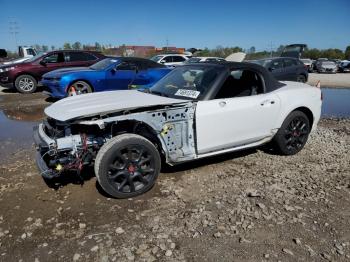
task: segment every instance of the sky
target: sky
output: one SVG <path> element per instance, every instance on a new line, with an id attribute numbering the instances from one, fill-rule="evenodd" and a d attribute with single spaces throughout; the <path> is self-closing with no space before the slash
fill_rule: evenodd
<path id="1" fill-rule="evenodd" d="M 205 48 L 214 48 L 219 45 L 224 46 L 239 46 L 247 50 L 254 45 L 257 51 L 277 48 L 280 44 L 305 43 L 311 48 L 338 48 L 344 50 L 350 43 L 350 0 L 284 0 L 261 1 L 257 0 L 232 1 L 224 0 L 192 0 L 182 1 L 150 0 L 146 1 L 138 0 L 94 0 L 58 0 L 32 1 L 14 0 L 0 0 L 0 48 L 11 50 L 16 50 L 16 42 L 10 28 L 17 24 L 18 29 L 17 40 L 19 45 L 31 45 L 36 44 L 61 47 L 65 41 L 72 43 L 78 41 L 84 44 L 92 44 L 96 42 L 116 46 L 124 44 L 129 45 L 154 45 L 160 47 L 165 46 L 168 39 L 168 46 Z"/>

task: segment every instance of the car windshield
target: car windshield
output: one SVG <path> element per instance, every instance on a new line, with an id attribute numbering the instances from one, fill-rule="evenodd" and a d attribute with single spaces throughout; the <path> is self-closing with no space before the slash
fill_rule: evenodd
<path id="1" fill-rule="evenodd" d="M 114 63 L 118 62 L 118 59 L 112 58 L 106 58 L 96 63 L 91 66 L 90 65 L 90 69 L 97 70 L 104 70 L 108 68 L 108 67 Z"/>
<path id="2" fill-rule="evenodd" d="M 189 59 L 184 63 L 188 63 L 186 64 L 191 63 L 197 63 L 201 61 L 201 58 L 193 57 Z"/>
<path id="3" fill-rule="evenodd" d="M 250 61 L 253 63 L 261 65 L 265 67 L 273 60 L 270 59 L 259 59 L 261 60 L 256 60 Z"/>
<path id="4" fill-rule="evenodd" d="M 32 62 L 45 55 L 47 53 L 43 52 L 38 52 L 40 53 L 36 53 L 38 54 L 25 61 L 26 62 Z"/>
<path id="5" fill-rule="evenodd" d="M 158 95 L 175 98 L 193 100 L 200 100 L 205 95 L 219 75 L 223 70 L 221 67 L 213 66 L 204 66 L 194 65 L 192 66 L 185 66 L 176 68 L 159 81 L 151 88 L 150 87 L 149 92 Z"/>
<path id="6" fill-rule="evenodd" d="M 149 60 L 155 61 L 153 62 L 157 62 L 164 56 L 159 55 L 155 56 L 154 56 Z"/>
<path id="7" fill-rule="evenodd" d="M 335 63 L 333 62 L 328 61 L 326 62 L 322 62 L 322 65 L 335 66 Z"/>
<path id="8" fill-rule="evenodd" d="M 307 63 L 311 63 L 311 60 L 309 59 L 300 59 L 302 62 Z"/>

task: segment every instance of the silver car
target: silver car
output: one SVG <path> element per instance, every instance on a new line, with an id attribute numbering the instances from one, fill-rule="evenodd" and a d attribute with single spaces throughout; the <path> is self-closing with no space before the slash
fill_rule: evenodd
<path id="1" fill-rule="evenodd" d="M 322 61 L 317 65 L 317 69 L 318 73 L 336 73 L 338 69 L 336 63 L 332 61 Z"/>

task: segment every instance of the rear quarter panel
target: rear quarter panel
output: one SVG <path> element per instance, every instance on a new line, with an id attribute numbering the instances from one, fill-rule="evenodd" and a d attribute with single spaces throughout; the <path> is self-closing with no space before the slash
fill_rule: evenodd
<path id="1" fill-rule="evenodd" d="M 276 128 L 280 128 L 283 122 L 290 113 L 298 108 L 303 107 L 308 108 L 312 112 L 313 118 L 313 124 L 312 129 L 315 129 L 320 118 L 321 112 L 322 101 L 321 100 L 321 89 L 305 84 L 297 82 L 291 82 L 285 81 L 286 86 L 274 91 L 275 94 L 280 98 L 281 104 L 281 110 L 278 118 L 276 122 Z"/>

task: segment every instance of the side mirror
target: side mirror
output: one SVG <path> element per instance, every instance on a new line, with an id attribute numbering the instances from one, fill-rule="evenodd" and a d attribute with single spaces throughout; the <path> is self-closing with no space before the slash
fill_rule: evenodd
<path id="1" fill-rule="evenodd" d="M 42 66 L 46 66 L 46 62 L 43 60 L 42 60 L 39 62 Z"/>
<path id="2" fill-rule="evenodd" d="M 166 61 L 162 60 L 158 63 L 165 64 L 165 62 Z"/>
<path id="3" fill-rule="evenodd" d="M 271 72 L 276 69 L 272 67 L 270 67 L 267 69 Z"/>
<path id="4" fill-rule="evenodd" d="M 131 69 L 134 70 L 137 74 L 138 72 L 138 67 L 136 66 L 132 66 Z"/>

